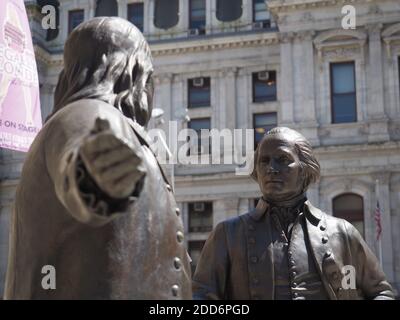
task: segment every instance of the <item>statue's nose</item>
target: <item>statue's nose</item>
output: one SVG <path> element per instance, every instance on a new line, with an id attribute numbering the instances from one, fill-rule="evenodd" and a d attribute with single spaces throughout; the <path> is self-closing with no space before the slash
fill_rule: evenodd
<path id="1" fill-rule="evenodd" d="M 277 162 L 273 159 L 271 159 L 268 164 L 268 168 L 267 169 L 268 173 L 278 173 L 279 171 Z"/>

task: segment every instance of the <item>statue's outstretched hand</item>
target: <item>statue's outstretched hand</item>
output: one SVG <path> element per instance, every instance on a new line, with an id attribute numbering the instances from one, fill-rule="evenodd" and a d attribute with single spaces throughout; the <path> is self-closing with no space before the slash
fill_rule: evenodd
<path id="1" fill-rule="evenodd" d="M 136 184 L 145 174 L 145 168 L 142 163 L 142 155 L 141 151 L 131 143 L 125 139 L 117 136 L 110 128 L 109 122 L 105 119 L 97 118 L 94 127 L 91 131 L 90 135 L 86 137 L 80 149 L 80 155 L 87 170 L 98 186 L 102 190 L 111 197 L 116 198 L 125 198 L 131 195 L 135 188 Z"/>

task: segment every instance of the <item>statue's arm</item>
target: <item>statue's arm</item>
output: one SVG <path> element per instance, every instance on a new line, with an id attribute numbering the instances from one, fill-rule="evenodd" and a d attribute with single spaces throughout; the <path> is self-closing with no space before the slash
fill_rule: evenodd
<path id="1" fill-rule="evenodd" d="M 229 266 L 229 258 L 224 223 L 219 223 L 211 233 L 204 246 L 193 277 L 193 299 L 204 300 L 209 300 L 226 299 L 226 285 Z"/>
<path id="2" fill-rule="evenodd" d="M 118 215 L 125 213 L 140 191 L 144 177 L 144 169 L 141 165 L 141 151 L 140 144 L 130 127 L 116 109 L 106 103 L 95 100 L 80 100 L 59 111 L 49 122 L 46 131 L 45 155 L 48 172 L 53 182 L 57 197 L 71 215 L 79 221 L 95 226 L 103 225 Z"/>
<path id="3" fill-rule="evenodd" d="M 345 226 L 349 239 L 352 257 L 355 264 L 356 276 L 356 286 L 361 289 L 366 299 L 389 300 L 394 299 L 393 289 L 387 280 L 378 260 L 366 243 L 361 235 L 354 226 L 346 221 Z"/>

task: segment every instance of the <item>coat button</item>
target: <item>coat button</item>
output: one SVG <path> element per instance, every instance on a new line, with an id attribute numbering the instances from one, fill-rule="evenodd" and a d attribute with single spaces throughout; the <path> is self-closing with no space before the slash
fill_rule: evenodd
<path id="1" fill-rule="evenodd" d="M 294 294 L 293 292 L 293 297 L 296 298 L 298 297 L 298 293 L 296 291 Z"/>
<path id="2" fill-rule="evenodd" d="M 332 254 L 332 253 L 329 249 L 324 255 L 325 258 L 329 258 Z"/>
<path id="3" fill-rule="evenodd" d="M 321 231 L 325 231 L 326 229 L 327 228 L 323 225 L 320 225 L 320 229 Z"/>
<path id="4" fill-rule="evenodd" d="M 257 256 L 252 256 L 251 259 L 252 264 L 253 263 L 257 263 L 258 261 L 258 260 Z"/>
<path id="5" fill-rule="evenodd" d="M 176 296 L 174 297 L 178 296 L 179 290 L 179 286 L 177 285 L 173 285 L 171 288 L 171 289 L 173 296 Z"/>
<path id="6" fill-rule="evenodd" d="M 295 266 L 295 261 L 294 260 L 290 260 L 289 262 L 291 266 Z"/>
<path id="7" fill-rule="evenodd" d="M 180 210 L 181 209 L 177 208 L 175 210 L 177 216 L 181 215 L 180 214 Z"/>
<path id="8" fill-rule="evenodd" d="M 166 187 L 168 191 L 172 191 L 172 189 L 171 185 L 167 184 L 166 183 Z"/>
<path id="9" fill-rule="evenodd" d="M 183 241 L 184 237 L 183 233 L 181 231 L 177 231 L 176 235 L 177 237 L 177 241 L 180 243 Z"/>
<path id="10" fill-rule="evenodd" d="M 293 286 L 294 288 L 297 287 L 297 283 L 295 282 L 293 282 L 292 284 L 292 288 Z"/>
<path id="11" fill-rule="evenodd" d="M 180 269 L 181 265 L 181 260 L 177 257 L 175 257 L 174 260 L 174 266 L 176 269 Z"/>
<path id="12" fill-rule="evenodd" d="M 295 278 L 297 274 L 294 270 L 291 274 L 293 278 Z"/>
<path id="13" fill-rule="evenodd" d="M 322 243 L 324 244 L 328 242 L 328 238 L 324 236 L 323 238 L 322 236 Z"/>

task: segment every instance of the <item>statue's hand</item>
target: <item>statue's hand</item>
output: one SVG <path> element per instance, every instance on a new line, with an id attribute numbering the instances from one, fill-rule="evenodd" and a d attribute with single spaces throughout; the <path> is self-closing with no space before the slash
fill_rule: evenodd
<path id="1" fill-rule="evenodd" d="M 116 198 L 125 198 L 131 195 L 135 188 L 136 184 L 145 174 L 145 168 L 142 163 L 142 158 L 140 150 L 128 141 L 123 138 L 117 137 L 114 132 L 110 130 L 110 125 L 107 119 L 97 118 L 90 135 L 86 137 L 80 149 L 80 155 L 87 170 L 98 186 L 102 190 L 111 197 Z"/>

